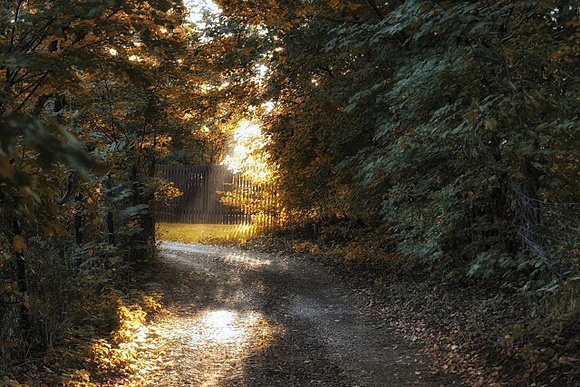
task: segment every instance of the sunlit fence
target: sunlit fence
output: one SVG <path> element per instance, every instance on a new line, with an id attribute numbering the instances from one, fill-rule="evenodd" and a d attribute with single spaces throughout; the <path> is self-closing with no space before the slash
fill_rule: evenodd
<path id="1" fill-rule="evenodd" d="M 266 227 L 275 224 L 277 218 L 276 214 L 275 193 L 271 185 L 266 183 L 257 184 L 239 174 L 234 174 L 221 165 L 193 166 L 184 165 L 159 165 L 158 170 L 158 176 L 172 183 L 181 191 L 182 195 L 172 200 L 166 205 L 160 208 L 158 220 L 162 222 L 177 223 L 230 224 L 250 224 L 262 227 Z"/>

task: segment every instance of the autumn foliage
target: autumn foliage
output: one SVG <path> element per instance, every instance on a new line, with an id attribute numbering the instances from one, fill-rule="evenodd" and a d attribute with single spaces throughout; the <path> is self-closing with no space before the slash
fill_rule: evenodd
<path id="1" fill-rule="evenodd" d="M 156 162 L 169 153 L 173 133 L 192 130 L 192 125 L 182 120 L 189 106 L 181 102 L 191 100 L 186 94 L 198 90 L 182 88 L 186 60 L 197 38 L 184 23 L 185 7 L 166 1 L 35 1 L 11 0 L 3 2 L 0 14 L 0 384 L 42 380 L 52 385 L 89 382 L 99 355 L 93 350 L 111 347 L 121 357 L 120 346 L 127 321 L 141 319 L 147 303 L 135 289 L 139 272 L 155 254 L 154 205 L 172 188 L 155 177 Z M 95 363 L 85 361 L 94 357 Z"/>
<path id="2" fill-rule="evenodd" d="M 573 362 L 542 359 L 541 352 L 550 340 L 570 343 L 555 350 L 560 356 L 578 358 L 579 338 L 577 329 L 563 329 L 578 320 L 580 213 L 578 190 L 579 165 L 579 7 L 575 1 L 403 1 L 345 0 L 281 2 L 221 0 L 227 15 L 240 23 L 264 27 L 262 46 L 269 70 L 264 98 L 274 101 L 276 108 L 264 121 L 270 160 L 276 166 L 282 204 L 287 212 L 289 235 L 303 239 L 294 245 L 301 251 L 327 254 L 357 262 L 367 262 L 374 278 L 391 277 L 393 288 L 410 279 L 455 289 L 496 300 L 504 298 L 513 312 L 511 319 L 498 319 L 484 328 L 474 323 L 466 324 L 480 335 L 482 345 L 505 359 L 528 359 L 532 374 L 568 383 Z M 497 343 L 504 337 L 519 337 L 509 348 Z M 261 8 L 264 18 L 253 17 Z"/>
<path id="3" fill-rule="evenodd" d="M 580 101 L 580 11 L 576 1 L 499 1 L 251 0 L 218 0 L 222 13 L 206 20 L 204 31 L 186 22 L 186 9 L 180 1 L 156 0 L 73 1 L 5 0 L 0 12 L 0 372 L 7 378 L 36 371 L 23 365 L 45 366 L 56 381 L 88 382 L 92 376 L 80 354 L 90 350 L 117 354 L 123 333 L 139 328 L 145 308 L 143 298 L 131 292 L 140 271 L 155 254 L 155 205 L 174 189 L 155 177 L 158 162 L 201 164 L 222 162 L 238 122 L 258 122 L 265 140 L 256 152 L 269 167 L 270 193 L 256 192 L 249 200 L 261 201 L 265 212 L 276 212 L 299 251 L 337 257 L 357 267 L 367 265 L 378 288 L 409 305 L 416 301 L 397 289 L 411 280 L 433 289 L 428 296 L 445 306 L 458 289 L 484 298 L 489 310 L 510 308 L 509 319 L 498 319 L 483 327 L 473 318 L 466 325 L 494 361 L 527 365 L 526 375 L 567 382 L 580 348 L 578 296 L 580 289 L 579 121 Z M 132 362 L 131 353 L 113 365 L 93 360 L 93 367 L 122 369 Z M 433 316 L 445 313 L 435 301 L 424 308 Z"/>

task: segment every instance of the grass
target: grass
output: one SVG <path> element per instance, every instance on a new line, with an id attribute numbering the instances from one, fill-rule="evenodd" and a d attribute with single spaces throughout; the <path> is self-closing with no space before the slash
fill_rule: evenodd
<path id="1" fill-rule="evenodd" d="M 254 234 L 255 230 L 253 226 L 249 225 L 234 225 L 212 224 L 196 224 L 174 223 L 158 223 L 156 232 L 158 240 L 171 241 L 176 241 L 190 243 L 243 243 Z"/>

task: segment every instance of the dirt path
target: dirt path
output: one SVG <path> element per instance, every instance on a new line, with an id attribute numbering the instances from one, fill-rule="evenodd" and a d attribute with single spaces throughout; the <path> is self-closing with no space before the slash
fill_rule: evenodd
<path id="1" fill-rule="evenodd" d="M 164 264 L 158 274 L 160 284 L 166 291 L 167 312 L 151 323 L 147 330 L 151 339 L 143 354 L 147 368 L 140 371 L 141 385 L 158 386 L 447 386 L 460 384 L 456 380 L 430 369 L 424 357 L 396 334 L 388 320 L 380 319 L 365 309 L 361 300 L 335 277 L 317 264 L 305 259 L 258 253 L 223 247 L 166 242 L 161 245 Z"/>

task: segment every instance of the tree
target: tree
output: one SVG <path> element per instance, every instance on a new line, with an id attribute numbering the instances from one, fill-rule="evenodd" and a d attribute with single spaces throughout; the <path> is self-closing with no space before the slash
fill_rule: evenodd
<path id="1" fill-rule="evenodd" d="M 167 151 L 170 132 L 178 130 L 182 122 L 174 117 L 187 101 L 177 104 L 170 91 L 187 77 L 178 65 L 185 50 L 189 32 L 183 25 L 184 9 L 181 4 L 165 1 L 115 1 L 100 3 L 80 1 L 15 1 L 4 1 L 0 16 L 0 72 L 2 91 L 0 95 L 0 189 L 1 254 L 0 323 L 1 328 L 0 367 L 4 370 L 38 351 L 52 350 L 58 352 L 71 333 L 93 322 L 106 329 L 107 313 L 115 314 L 116 303 L 104 305 L 100 295 L 116 294 L 113 283 L 130 280 L 137 264 L 147 259 L 154 250 L 154 205 L 159 183 L 154 177 L 156 160 Z M 109 312 L 96 312 L 100 308 L 112 308 Z"/>
<path id="2" fill-rule="evenodd" d="M 266 95 L 277 102 L 277 113 L 266 130 L 272 139 L 269 151 L 278 170 L 285 205 L 300 223 L 334 218 L 378 230 L 373 243 L 402 258 L 414 271 L 437 270 L 455 275 L 500 276 L 514 280 L 558 276 L 558 265 L 572 263 L 579 230 L 568 219 L 578 219 L 577 199 L 573 175 L 577 174 L 578 80 L 578 6 L 572 2 L 450 2 L 408 1 L 392 3 L 335 0 L 326 2 L 298 2 L 282 11 L 273 5 L 264 13 L 277 22 L 265 26 L 264 18 L 250 18 L 259 3 L 221 2 L 264 27 L 271 52 L 269 89 Z M 293 16 L 306 9 L 305 17 L 296 22 Z M 558 238 L 560 234 L 570 235 L 574 243 Z"/>
<path id="3" fill-rule="evenodd" d="M 571 4 L 556 12 L 554 4 L 497 3 L 492 7 L 482 3 L 435 4 L 407 1 L 403 7 L 413 7 L 416 12 L 403 8 L 391 15 L 390 25 L 379 28 L 374 37 L 375 41 L 403 34 L 405 55 L 391 89 L 374 95 L 385 100 L 390 116 L 382 120 L 375 135 L 380 151 L 362 159 L 363 181 L 370 185 L 376 184 L 377 173 L 386 172 L 387 179 L 379 179 L 389 187 L 383 203 L 383 214 L 395 222 L 393 229 L 398 229 L 399 250 L 432 260 L 458 258 L 468 263 L 470 273 L 490 275 L 495 271 L 505 273 L 536 268 L 549 272 L 554 270 L 554 263 L 548 245 L 549 233 L 558 234 L 558 223 L 545 224 L 541 202 L 547 201 L 552 183 L 564 182 L 549 172 L 558 162 L 554 154 L 573 154 L 575 139 L 566 129 L 576 126 L 575 97 L 568 85 L 548 80 L 558 74 L 574 74 L 576 60 L 553 60 L 564 52 L 569 52 L 575 44 L 568 38 L 578 33 L 569 22 L 578 16 Z M 560 222 L 568 215 L 560 215 Z"/>

